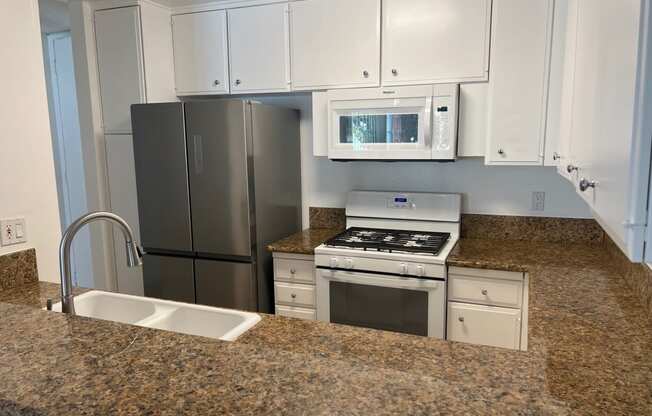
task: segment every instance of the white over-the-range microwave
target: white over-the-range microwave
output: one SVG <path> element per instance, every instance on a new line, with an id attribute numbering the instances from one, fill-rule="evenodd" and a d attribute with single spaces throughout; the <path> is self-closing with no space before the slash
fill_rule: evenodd
<path id="1" fill-rule="evenodd" d="M 457 153 L 457 144 L 459 84 L 438 84 L 434 85 L 388 88 L 368 88 L 328 91 L 328 158 L 334 160 L 429 160 L 454 161 Z"/>

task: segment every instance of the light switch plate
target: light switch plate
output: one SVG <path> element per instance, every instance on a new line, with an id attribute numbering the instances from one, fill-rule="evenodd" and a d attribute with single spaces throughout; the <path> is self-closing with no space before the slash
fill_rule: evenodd
<path id="1" fill-rule="evenodd" d="M 24 243 L 27 241 L 26 233 L 25 218 L 15 218 L 11 219 L 0 220 L 0 242 L 2 246 L 14 245 Z"/>

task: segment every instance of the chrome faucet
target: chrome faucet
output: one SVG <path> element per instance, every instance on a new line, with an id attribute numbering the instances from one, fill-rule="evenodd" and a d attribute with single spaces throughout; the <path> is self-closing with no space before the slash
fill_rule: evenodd
<path id="1" fill-rule="evenodd" d="M 70 251 L 72 242 L 76 234 L 84 225 L 97 220 L 108 220 L 118 225 L 126 241 L 127 263 L 128 267 L 142 266 L 141 253 L 133 235 L 132 229 L 124 219 L 113 213 L 100 211 L 86 214 L 75 221 L 67 228 L 63 235 L 59 248 L 60 260 L 61 286 L 62 312 L 75 315 L 74 298 L 72 291 L 72 282 L 70 262 Z"/>

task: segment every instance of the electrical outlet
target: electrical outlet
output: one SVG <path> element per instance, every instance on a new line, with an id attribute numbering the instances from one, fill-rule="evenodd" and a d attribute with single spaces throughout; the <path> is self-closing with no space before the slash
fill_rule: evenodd
<path id="1" fill-rule="evenodd" d="M 535 191 L 533 192 L 532 193 L 532 203 L 531 210 L 534 211 L 544 211 L 545 209 L 545 192 L 541 191 Z"/>
<path id="2" fill-rule="evenodd" d="M 0 220 L 0 242 L 2 246 L 5 246 L 23 243 L 27 241 L 26 235 L 25 220 L 24 218 L 16 218 L 14 219 Z"/>

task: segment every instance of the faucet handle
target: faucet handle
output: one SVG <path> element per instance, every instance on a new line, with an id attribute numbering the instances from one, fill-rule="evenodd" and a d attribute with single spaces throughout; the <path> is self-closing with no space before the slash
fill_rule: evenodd
<path id="1" fill-rule="evenodd" d="M 46 301 L 46 310 L 51 311 L 53 310 L 53 303 L 52 299 L 49 299 L 49 297 Z"/>

